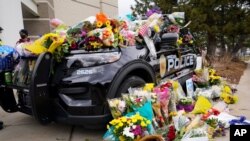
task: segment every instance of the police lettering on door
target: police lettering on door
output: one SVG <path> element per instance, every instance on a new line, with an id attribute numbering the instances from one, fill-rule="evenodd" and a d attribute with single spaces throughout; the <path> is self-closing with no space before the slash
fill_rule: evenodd
<path id="1" fill-rule="evenodd" d="M 167 56 L 167 60 L 168 64 L 167 62 L 168 66 L 167 64 L 167 70 L 170 71 L 174 69 L 175 70 L 177 70 L 185 67 L 194 65 L 194 63 L 195 55 L 193 54 L 186 54 L 188 55 L 183 55 L 179 58 L 175 55 L 171 55 Z"/>

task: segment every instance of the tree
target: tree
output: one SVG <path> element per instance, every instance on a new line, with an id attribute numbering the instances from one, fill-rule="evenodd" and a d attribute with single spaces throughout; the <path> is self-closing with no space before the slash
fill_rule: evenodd
<path id="1" fill-rule="evenodd" d="M 153 7 L 155 5 L 153 0 L 135 0 L 136 4 L 133 6 L 131 6 L 132 14 L 133 16 L 138 18 L 143 16 L 146 15 L 147 11 Z"/>
<path id="2" fill-rule="evenodd" d="M 200 35 L 203 37 L 196 37 L 199 41 L 199 38 L 206 38 L 207 51 L 210 56 L 214 55 L 215 49 L 220 46 L 223 50 L 227 45 L 229 49 L 228 51 L 233 54 L 237 52 L 241 48 L 243 47 L 245 40 L 249 38 L 250 32 L 250 4 L 249 0 L 208 0 L 179 0 L 177 4 L 172 0 L 154 0 L 156 4 L 162 9 L 164 13 L 170 13 L 174 11 L 184 11 L 186 15 L 187 19 L 192 21 L 192 24 L 190 26 L 191 30 L 193 31 L 195 35 Z M 204 43 L 204 39 L 203 41 L 200 43 Z"/>

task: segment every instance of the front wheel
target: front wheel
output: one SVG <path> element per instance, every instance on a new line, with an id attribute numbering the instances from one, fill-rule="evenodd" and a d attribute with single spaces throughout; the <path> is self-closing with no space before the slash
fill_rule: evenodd
<path id="1" fill-rule="evenodd" d="M 121 95 L 121 93 L 128 93 L 128 89 L 131 87 L 132 88 L 139 87 L 143 87 L 145 84 L 146 83 L 145 80 L 140 77 L 136 76 L 129 76 L 120 84 L 116 94 L 116 97 L 120 97 Z"/>

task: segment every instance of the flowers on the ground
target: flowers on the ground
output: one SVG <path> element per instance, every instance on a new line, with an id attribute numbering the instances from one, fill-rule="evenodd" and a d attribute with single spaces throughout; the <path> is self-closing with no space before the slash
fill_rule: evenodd
<path id="1" fill-rule="evenodd" d="M 126 108 L 126 104 L 125 101 L 118 98 L 114 98 L 116 99 L 109 99 L 108 102 L 112 116 L 114 117 L 112 118 L 116 118 L 121 117 Z"/>
<path id="2" fill-rule="evenodd" d="M 221 77 L 216 75 L 216 71 L 213 69 L 209 69 L 209 81 L 210 85 L 215 85 L 220 84 L 221 80 Z"/>
<path id="3" fill-rule="evenodd" d="M 113 131 L 112 131 L 115 136 L 121 140 L 131 141 L 133 140 L 142 138 L 145 134 L 145 131 L 147 131 L 147 126 L 151 124 L 151 122 L 147 119 L 143 117 L 139 114 L 138 113 L 130 117 L 128 117 L 124 116 L 113 120 L 108 123 L 115 128 L 114 129 Z"/>
<path id="4" fill-rule="evenodd" d="M 180 99 L 178 104 L 177 105 L 177 109 L 180 110 L 184 109 L 187 113 L 188 112 L 192 111 L 194 107 L 192 98 L 184 97 L 186 98 L 182 98 Z"/>
<path id="5" fill-rule="evenodd" d="M 227 85 L 225 86 L 224 86 L 223 90 L 220 96 L 220 97 L 225 103 L 229 104 L 233 104 L 237 102 L 238 101 L 238 97 L 234 94 L 232 92 L 231 88 Z"/>
<path id="6" fill-rule="evenodd" d="M 225 103 L 229 104 L 233 104 L 237 102 L 238 100 L 238 96 L 223 92 L 220 97 Z"/>

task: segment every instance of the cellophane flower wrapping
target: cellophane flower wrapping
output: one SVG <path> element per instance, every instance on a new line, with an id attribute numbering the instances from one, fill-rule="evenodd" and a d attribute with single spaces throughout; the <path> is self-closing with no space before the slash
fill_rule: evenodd
<path id="1" fill-rule="evenodd" d="M 183 115 L 185 114 L 185 111 L 183 110 L 179 110 L 181 111 L 178 111 L 176 116 L 173 117 L 173 119 L 174 125 L 176 130 L 179 131 L 184 128 L 184 127 L 190 123 L 190 121 L 187 116 Z"/>
<path id="2" fill-rule="evenodd" d="M 160 105 L 162 110 L 163 115 L 165 119 L 168 118 L 168 106 L 170 98 L 170 89 L 166 87 L 162 89 L 158 87 L 157 86 L 154 90 L 154 91 L 157 95 L 158 97 L 158 101 L 160 101 Z"/>
<path id="3" fill-rule="evenodd" d="M 113 120 L 109 122 L 109 125 L 112 127 L 108 127 L 109 129 L 105 134 L 103 138 L 106 141 L 132 141 L 141 139 L 144 136 L 149 134 L 149 130 L 148 129 L 151 124 L 151 121 L 146 118 L 142 116 L 138 113 L 135 114 L 127 115 Z"/>
<path id="4" fill-rule="evenodd" d="M 206 98 L 202 96 L 199 96 L 195 104 L 195 106 L 192 112 L 192 113 L 197 114 L 203 114 L 207 112 L 212 106 L 212 103 Z"/>
<path id="5" fill-rule="evenodd" d="M 111 113 L 113 117 L 113 118 L 117 118 L 122 116 L 126 109 L 126 105 L 125 101 L 120 98 L 115 98 L 113 99 L 108 99 L 108 103 L 110 108 Z"/>
<path id="6" fill-rule="evenodd" d="M 187 112 L 191 112 L 192 111 L 194 107 L 193 103 L 193 99 L 189 97 L 187 97 L 180 99 L 180 100 L 177 105 L 177 109 L 180 110 L 185 110 Z"/>
<path id="7" fill-rule="evenodd" d="M 206 132 L 206 127 L 204 126 L 199 128 L 194 128 L 185 133 L 182 139 L 180 140 L 183 141 L 207 141 L 209 140 L 207 130 Z"/>

